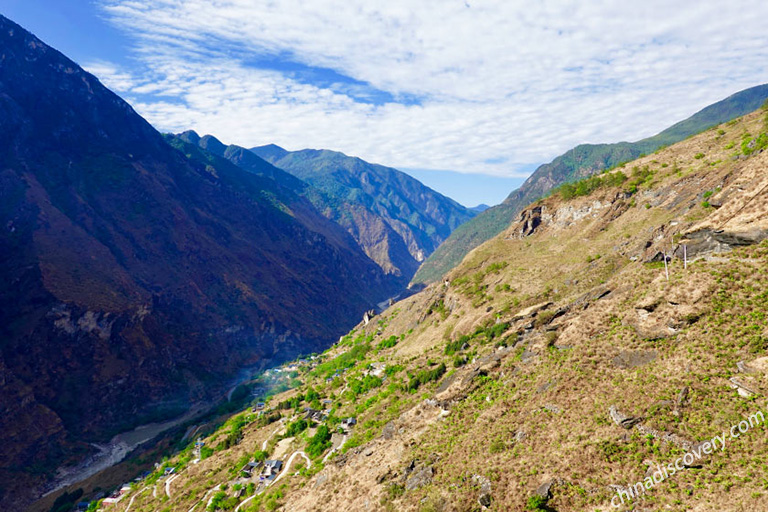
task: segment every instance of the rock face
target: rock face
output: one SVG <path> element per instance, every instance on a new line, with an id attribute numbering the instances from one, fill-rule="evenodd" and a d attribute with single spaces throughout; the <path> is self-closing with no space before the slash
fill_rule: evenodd
<path id="1" fill-rule="evenodd" d="M 478 504 L 482 507 L 486 508 L 491 506 L 492 501 L 492 497 L 491 493 L 492 489 L 491 482 L 485 477 L 481 475 L 473 475 L 471 480 L 474 485 L 479 486 Z"/>
<path id="2" fill-rule="evenodd" d="M 241 367 L 322 347 L 355 324 L 364 310 L 391 295 L 383 289 L 384 275 L 345 231 L 318 212 L 309 201 L 274 179 L 249 173 L 226 161 L 206 161 L 187 148 L 178 152 L 125 102 L 101 85 L 94 77 L 14 23 L 0 16 L 0 237 L 0 382 L 0 503 L 14 495 L 14 509 L 47 475 L 23 468 L 48 468 L 49 474 L 76 449 L 82 453 L 90 449 L 84 442 L 102 442 L 120 430 L 187 410 L 190 403 L 217 395 Z"/>

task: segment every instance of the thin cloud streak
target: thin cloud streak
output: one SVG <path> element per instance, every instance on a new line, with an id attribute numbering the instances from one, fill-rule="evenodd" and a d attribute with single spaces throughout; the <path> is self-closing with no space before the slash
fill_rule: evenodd
<path id="1" fill-rule="evenodd" d="M 624 2 L 499 2 L 395 1 L 385 3 L 283 0 L 276 2 L 244 0 L 100 0 L 105 16 L 136 39 L 135 57 L 141 65 L 126 71 L 103 61 L 88 68 L 123 95 L 157 127 L 171 132 L 190 128 L 247 146 L 273 142 L 290 149 L 325 147 L 396 167 L 444 169 L 504 176 L 520 176 L 533 163 L 548 161 L 578 143 L 635 140 L 655 133 L 703 107 L 741 89 L 768 81 L 768 43 L 762 24 L 768 12 L 765 2 L 746 2 L 727 8 L 714 1 L 648 2 L 628 8 Z M 328 69 L 355 82 L 354 86 L 303 81 L 290 72 L 254 67 L 253 61 L 286 58 L 308 68 Z M 384 96 L 395 99 L 380 103 L 361 101 L 369 87 L 371 99 Z M 398 98 L 418 98 L 408 103 Z"/>

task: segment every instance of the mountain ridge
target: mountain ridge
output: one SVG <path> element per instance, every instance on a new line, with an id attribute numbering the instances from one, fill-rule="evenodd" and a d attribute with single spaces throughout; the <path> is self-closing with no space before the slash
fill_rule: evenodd
<path id="1" fill-rule="evenodd" d="M 546 194 L 558 185 L 594 174 L 623 162 L 635 159 L 642 154 L 652 153 L 660 148 L 755 110 L 768 99 L 768 83 L 740 91 L 703 109 L 657 134 L 635 142 L 622 142 L 603 144 L 581 144 L 555 158 L 552 162 L 539 166 L 521 187 L 510 193 L 503 203 L 480 213 L 473 219 L 456 230 L 434 254 L 424 262 L 414 277 L 413 283 L 434 282 L 460 262 L 462 258 L 481 243 L 495 236 L 508 226 L 523 207 Z"/>

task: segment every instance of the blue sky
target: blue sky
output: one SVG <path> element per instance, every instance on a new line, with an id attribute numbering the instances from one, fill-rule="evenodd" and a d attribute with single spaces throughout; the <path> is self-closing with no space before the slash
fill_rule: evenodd
<path id="1" fill-rule="evenodd" d="M 193 129 L 245 147 L 274 143 L 291 150 L 309 147 L 334 149 L 374 162 L 407 170 L 432 187 L 465 204 L 498 203 L 537 167 L 579 143 L 635 140 L 648 136 L 735 92 L 768 81 L 768 38 L 762 22 L 768 18 L 768 3 L 761 1 L 647 1 L 630 5 L 621 1 L 555 2 L 420 0 L 357 1 L 319 0 L 66 0 L 4 0 L 0 11 L 85 67 L 129 102 L 161 131 Z"/>

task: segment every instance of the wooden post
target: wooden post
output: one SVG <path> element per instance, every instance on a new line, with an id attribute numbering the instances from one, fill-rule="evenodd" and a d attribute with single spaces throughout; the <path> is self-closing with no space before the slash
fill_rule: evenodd
<path id="1" fill-rule="evenodd" d="M 684 268 L 687 269 L 687 245 L 685 245 L 683 246 L 684 250 Z"/>
<path id="2" fill-rule="evenodd" d="M 667 261 L 667 254 L 665 249 L 663 257 L 665 268 L 666 278 L 669 282 L 669 273 Z"/>

